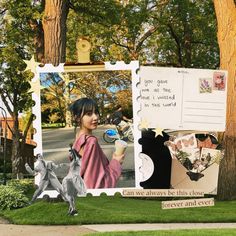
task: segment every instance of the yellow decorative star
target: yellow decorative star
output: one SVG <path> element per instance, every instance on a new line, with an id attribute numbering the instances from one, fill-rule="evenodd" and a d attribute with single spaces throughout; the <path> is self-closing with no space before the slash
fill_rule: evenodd
<path id="1" fill-rule="evenodd" d="M 40 96 L 40 92 L 41 86 L 40 87 L 40 82 L 38 79 L 34 82 L 31 81 L 30 83 L 31 87 L 30 92 L 36 93 L 35 94 L 39 97 Z"/>
<path id="2" fill-rule="evenodd" d="M 143 121 L 142 119 L 139 125 L 139 128 L 142 129 L 148 129 L 149 122 L 148 121 L 144 119 Z"/>
<path id="3" fill-rule="evenodd" d="M 40 65 L 40 63 L 36 62 L 34 58 L 34 56 L 32 56 L 30 60 L 23 60 L 27 65 L 26 69 L 23 71 L 31 70 L 31 72 L 35 74 L 36 72 L 36 67 Z"/>
<path id="4" fill-rule="evenodd" d="M 163 136 L 162 131 L 164 130 L 158 127 L 154 128 L 156 129 L 152 129 L 153 132 L 155 132 L 155 137 L 157 137 L 159 135 Z"/>

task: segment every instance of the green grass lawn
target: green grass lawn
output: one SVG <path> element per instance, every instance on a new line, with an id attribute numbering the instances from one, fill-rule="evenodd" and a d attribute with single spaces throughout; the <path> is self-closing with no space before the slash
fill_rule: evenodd
<path id="1" fill-rule="evenodd" d="M 64 202 L 48 202 L 41 200 L 27 207 L 15 210 L 8 210 L 0 212 L 1 215 L 15 224 L 61 225 L 78 224 L 129 223 L 160 223 L 203 222 L 236 222 L 236 201 L 215 201 L 215 206 L 209 207 L 193 208 L 177 209 L 161 210 L 161 200 L 134 199 L 117 196 L 110 197 L 106 196 L 94 197 L 88 196 L 77 199 L 77 208 L 79 211 L 79 216 L 67 216 L 68 205 Z"/>
<path id="2" fill-rule="evenodd" d="M 196 229 L 193 229 L 189 230 L 170 230 L 150 231 L 133 231 L 117 232 L 97 233 L 88 234 L 87 236 L 213 236 L 211 235 L 218 236 L 229 236 L 236 235 L 236 230 L 234 229 L 208 229 L 200 230 Z"/>

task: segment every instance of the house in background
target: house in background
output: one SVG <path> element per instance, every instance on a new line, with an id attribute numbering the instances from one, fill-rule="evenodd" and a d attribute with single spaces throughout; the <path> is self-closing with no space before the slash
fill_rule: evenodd
<path id="1" fill-rule="evenodd" d="M 11 130 L 13 127 L 13 119 L 11 117 L 7 117 L 6 121 L 5 118 L 0 116 L 0 137 L 3 138 L 5 137 L 5 128 L 7 125 L 6 133 L 6 137 L 8 140 L 12 140 L 12 134 Z M 26 140 L 26 144 L 27 144 L 31 145 L 36 146 L 36 144 L 33 140 L 33 136 L 34 132 L 33 133 L 33 128 L 30 128 L 27 135 Z M 22 130 L 23 130 L 24 122 L 22 118 L 20 118 L 19 121 L 19 129 Z"/>

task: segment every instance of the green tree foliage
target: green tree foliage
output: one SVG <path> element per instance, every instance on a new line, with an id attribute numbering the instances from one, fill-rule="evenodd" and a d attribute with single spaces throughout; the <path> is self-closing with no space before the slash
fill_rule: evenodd
<path id="1" fill-rule="evenodd" d="M 92 60 L 123 60 L 128 61 L 133 59 L 137 59 L 142 63 L 151 63 L 163 66 L 204 67 L 207 68 L 216 68 L 219 64 L 219 55 L 216 37 L 216 22 L 213 4 L 211 0 L 202 1 L 178 0 L 145 0 L 116 1 L 112 0 L 100 1 L 95 0 L 87 1 L 76 1 L 70 0 L 66 6 L 70 9 L 67 19 L 67 61 L 76 61 L 76 40 L 80 37 L 88 37 L 91 41 L 93 45 L 92 56 Z M 34 40 L 32 46 L 36 48 L 37 52 L 42 51 L 43 42 L 42 38 L 43 36 L 42 23 L 43 17 L 44 1 L 26 1 L 22 2 L 15 0 L 10 0 L 7 7 L 12 10 L 12 14 L 20 20 L 24 26 L 22 28 L 25 33 L 27 41 L 29 36 Z"/>
<path id="2" fill-rule="evenodd" d="M 27 0 L 23 1 L 17 0 L 4 0 L 0 2 L 2 10 L 1 15 L 1 30 L 0 28 L 1 36 L 1 45 L 10 45 L 15 48 L 18 48 L 21 58 L 27 58 L 29 54 L 35 54 L 36 58 L 39 62 L 43 55 L 43 35 L 41 19 L 42 14 L 44 7 L 44 1 L 35 1 Z"/>
<path id="3" fill-rule="evenodd" d="M 65 92 L 66 88 L 65 84 L 63 80 L 58 73 L 46 73 L 41 75 L 41 84 L 45 88 L 41 90 L 41 100 L 42 104 L 41 109 L 43 113 L 44 111 L 44 115 L 43 117 L 49 121 L 51 120 L 50 117 L 57 115 L 59 119 L 58 119 L 61 123 L 65 122 L 65 113 L 66 107 L 65 100 Z M 45 113 L 47 113 L 46 117 Z"/>
<path id="4" fill-rule="evenodd" d="M 33 103 L 29 92 L 30 86 L 29 82 L 33 76 L 30 72 L 24 72 L 25 66 L 26 66 L 22 59 L 26 58 L 31 48 L 27 46 L 27 41 L 31 34 L 25 24 L 24 17 L 22 20 L 23 11 L 27 17 L 28 12 L 23 3 L 18 5 L 20 6 L 18 10 L 14 8 L 14 1 L 3 1 L 1 4 L 3 11 L 0 19 L 1 23 L 0 36 L 2 40 L 0 47 L 0 95 L 3 102 L 13 120 L 14 125 L 11 130 L 12 134 L 12 154 L 11 158 L 12 162 L 12 171 L 15 176 L 19 174 L 26 136 L 31 123 L 33 116 L 31 115 L 23 133 L 20 132 L 19 125 L 19 114 L 27 111 L 31 108 Z M 22 29 L 25 30 L 26 34 L 22 34 Z"/>
<path id="5" fill-rule="evenodd" d="M 113 71 L 105 72 L 85 72 L 65 73 L 61 74 L 55 73 L 49 73 L 41 76 L 41 80 L 46 88 L 42 90 L 42 96 L 41 100 L 42 104 L 42 114 L 45 120 L 44 121 L 49 121 L 52 114 L 60 114 L 62 123 L 68 120 L 67 115 L 68 107 L 74 100 L 84 96 L 89 97 L 95 100 L 99 106 L 102 118 L 105 117 L 107 110 L 111 110 L 119 104 L 123 104 L 128 111 L 132 114 L 132 103 L 131 80 L 131 76 L 129 71 Z"/>
<path id="6" fill-rule="evenodd" d="M 132 59 L 138 59 L 141 50 L 144 42 L 156 29 L 156 28 L 149 24 L 148 25 L 150 9 L 148 7 L 149 1 L 127 1 L 130 3 L 126 4 L 119 1 L 111 1 L 99 2 L 98 8 L 94 8 L 95 1 L 90 1 L 90 5 L 86 3 L 84 7 L 80 4 L 75 4 L 74 13 L 70 13 L 68 17 L 68 32 L 69 38 L 72 36 L 71 40 L 75 41 L 74 36 L 80 36 L 81 34 L 89 37 L 95 46 L 95 50 L 93 56 L 95 59 L 106 60 L 123 60 L 128 61 Z M 74 18 L 74 14 L 77 16 L 76 21 L 78 23 L 72 23 Z M 77 13 L 83 9 L 83 14 L 77 14 Z M 79 33 L 76 34 L 75 28 L 79 29 Z M 96 12 L 94 12 L 88 9 L 95 9 Z M 83 20 L 81 21 L 81 16 L 83 16 Z"/>
<path id="7" fill-rule="evenodd" d="M 78 90 L 85 96 L 93 98 L 99 106 L 101 114 L 104 117 L 106 114 L 105 108 L 108 107 L 111 109 L 119 104 L 118 93 L 122 98 L 121 91 L 128 90 L 130 93 L 126 100 L 124 98 L 124 104 L 128 103 L 127 100 L 129 101 L 131 98 L 131 76 L 129 71 L 112 71 L 108 72 L 94 72 L 80 73 L 73 75 L 76 77 L 75 81 L 75 85 Z M 128 107 L 131 109 L 132 111 L 132 107 Z"/>
<path id="8" fill-rule="evenodd" d="M 219 66 L 219 54 L 216 33 L 216 22 L 214 8 L 212 1 L 193 1 L 185 0 L 181 1 L 177 0 L 170 0 L 162 12 L 153 13 L 153 17 L 159 25 L 158 30 L 159 35 L 156 41 L 156 53 L 154 53 L 157 64 L 178 66 L 190 68 L 192 67 L 199 68 L 215 68 Z"/>
<path id="9" fill-rule="evenodd" d="M 1 99 L 5 106 L 13 121 L 13 128 L 11 129 L 12 135 L 12 154 L 11 158 L 12 162 L 12 171 L 14 175 L 20 174 L 20 169 L 22 157 L 27 134 L 31 123 L 33 119 L 33 115 L 30 116 L 23 132 L 20 131 L 19 122 L 19 114 L 28 111 L 32 107 L 33 103 L 31 96 L 29 92 L 30 86 L 29 82 L 32 78 L 30 74 L 26 72 L 21 71 L 24 67 L 24 65 L 20 65 L 19 61 L 15 62 L 12 61 L 6 64 L 4 60 L 1 63 L 2 69 L 0 73 L 0 78 L 1 84 L 0 89 Z M 2 56 L 1 59 L 5 59 Z"/>
<path id="10" fill-rule="evenodd" d="M 70 11 L 67 22 L 68 30 L 67 48 L 68 46 L 67 56 L 68 60 L 76 61 L 76 52 L 75 43 L 78 37 L 86 36 L 93 43 L 92 60 L 122 60 L 127 61 L 137 59 L 143 64 L 153 64 L 163 66 L 191 67 L 200 68 L 215 68 L 219 66 L 219 51 L 216 36 L 216 22 L 213 4 L 211 0 L 202 1 L 178 0 L 161 0 L 157 1 L 149 0 L 145 1 L 141 0 L 132 0 L 130 1 L 105 1 L 104 6 L 109 3 L 109 7 L 106 12 L 105 8 L 101 2 L 95 9 L 91 8 L 95 3 L 91 1 L 85 4 L 80 1 L 74 4 L 74 11 Z"/>

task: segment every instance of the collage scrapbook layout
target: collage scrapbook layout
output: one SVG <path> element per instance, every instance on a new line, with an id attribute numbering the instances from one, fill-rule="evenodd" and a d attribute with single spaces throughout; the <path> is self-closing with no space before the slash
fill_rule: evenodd
<path id="1" fill-rule="evenodd" d="M 226 99 L 227 71 L 174 68 L 166 68 L 143 66 L 139 67 L 138 61 L 133 61 L 128 64 L 117 62 L 113 64 L 106 61 L 102 67 L 92 67 L 68 66 L 61 64 L 57 67 L 46 65 L 42 67 L 37 66 L 34 77 L 31 83 L 35 105 L 32 110 L 36 117 L 33 124 L 36 131 L 34 139 L 37 144 L 34 154 L 41 153 L 47 162 L 51 162 L 60 167 L 54 171 L 60 181 L 64 178 L 68 170 L 68 155 L 69 145 L 76 140 L 76 131 L 71 127 L 62 135 L 59 130 L 55 133 L 47 129 L 42 129 L 46 107 L 45 106 L 45 99 L 55 103 L 58 94 L 65 94 L 64 98 L 68 106 L 77 99 L 85 96 L 82 92 L 89 90 L 100 103 L 99 108 L 110 107 L 109 100 L 105 96 L 104 89 L 108 90 L 112 99 L 117 99 L 121 93 L 127 93 L 126 98 L 130 101 L 132 113 L 132 122 L 126 132 L 121 133 L 117 125 L 109 123 L 111 116 L 107 115 L 107 119 L 99 122 L 99 127 L 94 134 L 105 155 L 111 160 L 112 154 L 115 150 L 115 141 L 122 139 L 126 144 L 126 151 L 121 174 L 114 186 L 88 188 L 87 192 L 96 196 L 104 192 L 111 196 L 126 189 L 200 189 L 207 193 L 216 194 L 219 168 L 219 163 L 223 156 L 222 144 L 217 135 L 225 130 Z M 41 195 L 41 197 L 46 194 L 54 198 L 58 193 L 49 186 Z M 64 84 L 64 88 L 59 91 L 57 86 L 59 83 Z M 36 184 L 41 180 L 36 176 Z M 95 86 L 99 83 L 99 88 Z M 71 113 L 67 116 L 71 118 Z"/>

